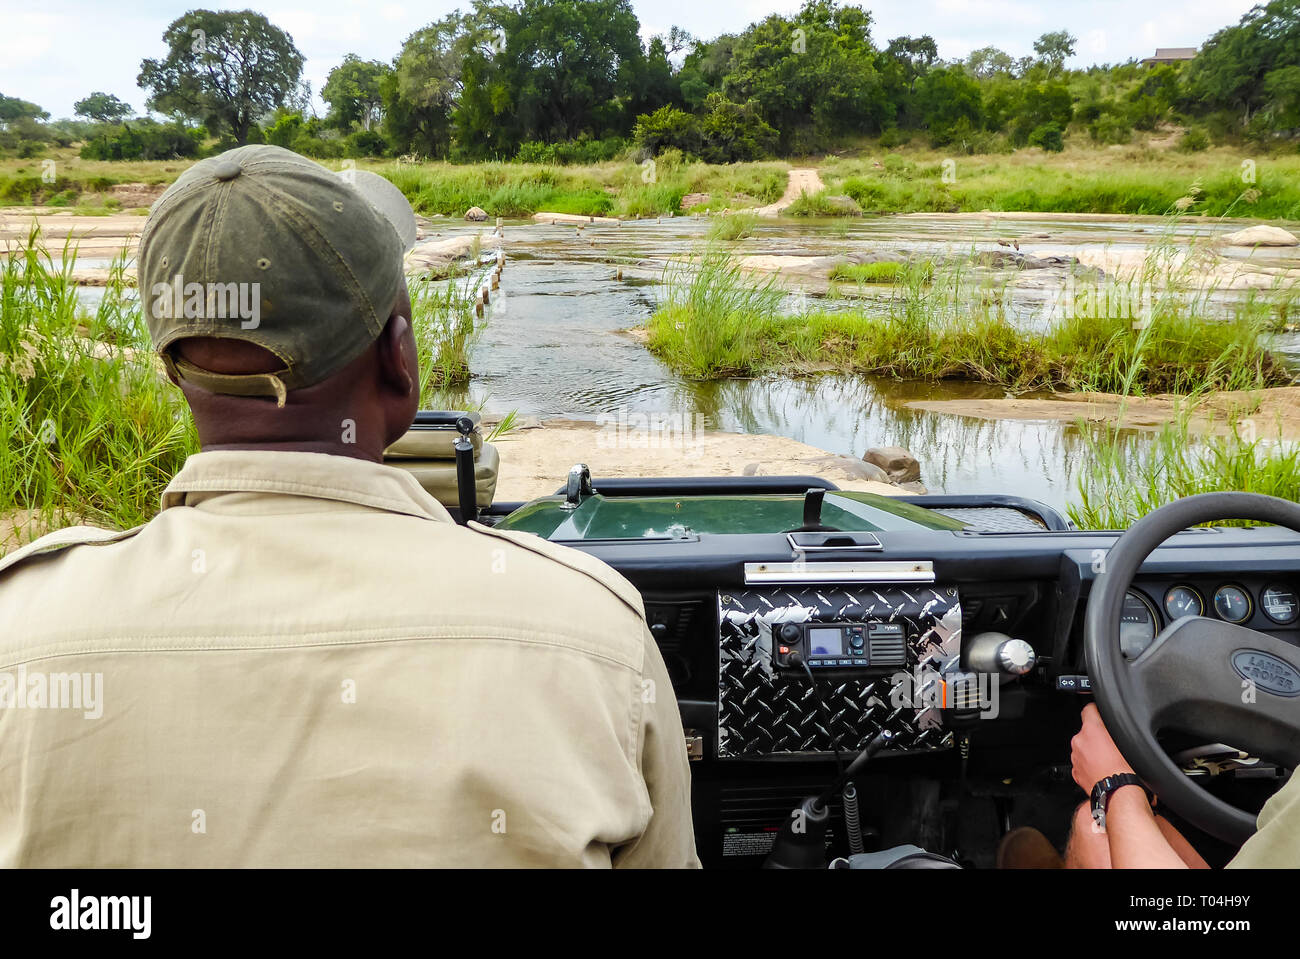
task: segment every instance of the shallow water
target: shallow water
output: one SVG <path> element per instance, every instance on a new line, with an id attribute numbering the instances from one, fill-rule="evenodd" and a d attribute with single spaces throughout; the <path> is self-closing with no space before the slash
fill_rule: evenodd
<path id="1" fill-rule="evenodd" d="M 642 325 L 654 310 L 666 264 L 703 243 L 711 222 L 705 217 L 674 217 L 576 228 L 509 221 L 504 234 L 507 264 L 470 361 L 473 378 L 465 400 L 493 412 L 589 419 L 619 411 L 701 418 L 708 428 L 786 436 L 832 452 L 860 456 L 870 446 L 902 445 L 921 460 L 923 483 L 935 493 L 989 492 L 1023 494 L 1059 507 L 1074 499 L 1077 474 L 1086 452 L 1086 438 L 1074 424 L 1046 421 L 994 421 L 909 409 L 908 400 L 998 397 L 1003 390 L 982 385 L 905 383 L 868 376 L 772 377 L 705 383 L 684 382 L 624 330 Z M 855 250 L 895 251 L 934 256 L 1003 249 L 1017 241 L 1025 254 L 1044 249 L 1140 249 L 1166 236 L 1179 244 L 1246 225 L 1156 218 L 1035 220 L 907 216 L 837 220 L 761 220 L 752 236 L 731 245 L 737 253 L 826 255 Z M 1007 273 L 1007 313 L 1014 321 L 1036 324 L 1066 276 L 1064 269 Z M 425 223 L 429 239 L 488 232 L 487 228 L 439 218 Z M 1255 251 L 1252 262 L 1300 267 L 1300 248 Z M 1300 364 L 1300 336 L 1281 336 L 1274 347 Z M 1135 450 L 1151 441 L 1148 433 L 1129 433 Z M 591 466 L 599 477 L 601 452 L 593 450 Z M 94 303 L 103 291 L 87 288 L 84 300 Z M 78 266 L 107 266 L 107 261 L 82 260 Z M 1227 256 L 1245 256 L 1249 251 L 1226 249 Z M 1216 303 L 1227 304 L 1231 295 L 1215 295 Z"/>
<path id="2" fill-rule="evenodd" d="M 860 456 L 870 446 L 902 445 L 922 462 L 922 480 L 933 492 L 1000 492 L 1030 496 L 1061 508 L 1074 497 L 1076 476 L 1086 451 L 1086 438 L 1074 424 L 1046 421 L 991 421 L 907 408 L 910 400 L 999 397 L 1003 390 L 982 385 L 905 383 L 868 376 L 769 377 L 696 384 L 680 379 L 623 330 L 643 324 L 654 308 L 665 263 L 703 241 L 709 223 L 702 218 L 681 217 L 584 228 L 509 223 L 504 231 L 508 261 L 482 336 L 471 355 L 471 398 L 490 410 L 587 419 L 620 411 L 702 417 L 709 428 L 786 436 L 832 452 Z M 1166 222 L 998 222 L 991 229 L 976 221 L 908 217 L 839 221 L 759 224 L 755 236 L 734 245 L 742 253 L 828 254 L 863 248 L 931 253 L 963 253 L 973 249 L 998 249 L 997 238 L 1020 238 L 1022 250 L 1051 246 L 1144 246 Z M 1047 294 L 1040 282 L 1014 289 L 1012 309 L 1033 316 Z M 432 229 L 444 237 L 465 231 L 461 225 L 434 220 Z M 1147 433 L 1130 437 L 1137 448 L 1150 440 Z M 593 451 L 592 471 L 600 475 L 599 452 Z M 1180 223 L 1181 236 L 1191 236 L 1192 229 Z"/>

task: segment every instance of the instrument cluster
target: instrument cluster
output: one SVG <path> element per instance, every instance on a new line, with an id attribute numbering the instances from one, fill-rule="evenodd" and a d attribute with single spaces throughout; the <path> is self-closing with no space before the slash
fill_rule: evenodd
<path id="1" fill-rule="evenodd" d="M 1291 629 L 1300 621 L 1300 596 L 1295 585 L 1285 578 L 1252 583 L 1241 581 L 1180 581 L 1159 583 L 1138 582 L 1127 592 L 1121 615 L 1121 648 L 1128 659 L 1136 658 L 1152 643 L 1162 627 L 1187 616 L 1206 616 L 1230 623 L 1270 632 Z"/>

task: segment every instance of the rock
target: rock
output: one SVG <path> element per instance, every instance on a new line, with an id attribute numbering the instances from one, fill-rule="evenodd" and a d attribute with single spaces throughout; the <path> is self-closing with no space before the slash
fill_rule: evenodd
<path id="1" fill-rule="evenodd" d="M 464 219 L 468 221 L 480 222 L 488 220 L 488 214 L 481 208 L 476 206 L 470 208 L 466 213 Z"/>
<path id="2" fill-rule="evenodd" d="M 606 217 L 547 212 L 538 212 L 533 215 L 533 220 L 537 223 L 579 226 L 593 224 L 599 224 L 618 225 L 621 221 L 615 217 Z"/>
<path id="3" fill-rule="evenodd" d="M 870 448 L 863 456 L 864 461 L 877 467 L 886 473 L 890 481 L 899 485 L 919 481 L 920 477 L 920 466 L 918 460 L 906 449 L 896 446 L 889 446 L 878 448 Z"/>
<path id="4" fill-rule="evenodd" d="M 1300 245 L 1300 239 L 1284 229 L 1265 225 L 1258 225 L 1219 237 L 1217 241 L 1225 245 L 1250 247 L 1259 246 L 1295 246 Z"/>
<path id="5" fill-rule="evenodd" d="M 862 216 L 863 212 L 858 203 L 852 197 L 841 195 L 843 196 L 831 196 L 825 197 L 826 203 L 842 215 L 857 216 Z"/>
<path id="6" fill-rule="evenodd" d="M 501 241 L 500 237 L 495 235 L 484 237 L 466 236 L 462 235 L 439 240 L 433 239 L 420 241 L 405 255 L 407 273 L 417 273 L 427 271 L 438 272 L 447 268 L 453 261 L 473 256 L 476 250 L 498 247 Z"/>
<path id="7" fill-rule="evenodd" d="M 920 495 L 928 495 L 928 490 L 921 482 L 905 482 L 898 484 L 899 488 L 909 493 Z"/>
<path id="8" fill-rule="evenodd" d="M 818 475 L 825 475 L 829 471 L 840 471 L 845 476 L 854 480 L 862 480 L 892 485 L 892 481 L 888 474 L 877 465 L 859 460 L 854 457 L 842 454 L 828 454 L 824 456 L 809 459 L 808 463 L 815 468 L 811 471 Z M 826 478 L 835 479 L 834 475 Z"/>
<path id="9" fill-rule="evenodd" d="M 757 462 L 751 462 L 744 467 L 742 471 L 742 475 L 749 476 L 756 476 L 760 474 L 761 465 Z"/>
<path id="10" fill-rule="evenodd" d="M 687 211 L 694 207 L 708 204 L 711 198 L 709 193 L 692 193 L 684 195 L 680 203 L 680 207 L 683 211 Z"/>

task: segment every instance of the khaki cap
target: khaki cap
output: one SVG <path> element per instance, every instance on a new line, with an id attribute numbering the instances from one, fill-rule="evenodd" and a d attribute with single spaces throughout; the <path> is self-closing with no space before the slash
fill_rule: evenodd
<path id="1" fill-rule="evenodd" d="M 250 396 L 274 396 L 282 407 L 287 392 L 321 382 L 362 353 L 382 332 L 403 278 L 403 255 L 415 243 L 416 227 L 413 211 L 396 186 L 372 172 L 349 170 L 336 174 L 311 160 L 280 147 L 258 145 L 238 148 L 198 162 L 183 173 L 154 204 L 142 233 L 138 261 L 140 295 L 154 346 L 174 375 L 211 392 Z M 232 338 L 264 347 L 282 360 L 285 368 L 275 373 L 235 375 L 213 373 L 172 355 L 171 346 L 185 337 Z"/>

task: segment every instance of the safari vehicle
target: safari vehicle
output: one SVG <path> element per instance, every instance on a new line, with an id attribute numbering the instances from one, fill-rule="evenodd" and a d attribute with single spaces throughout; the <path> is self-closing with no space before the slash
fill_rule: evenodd
<path id="1" fill-rule="evenodd" d="M 842 490 L 814 476 L 601 480 L 598 466 L 575 465 L 554 494 L 521 504 L 494 500 L 497 451 L 482 441 L 476 415 L 427 412 L 389 453 L 464 520 L 535 534 L 589 553 L 615 568 L 641 591 L 648 623 L 671 673 L 691 757 L 698 852 L 705 867 L 802 866 L 945 868 L 991 866 L 999 837 L 1015 825 L 1035 825 L 1059 842 L 1082 795 L 1069 776 L 1069 739 L 1078 730 L 1080 709 L 1093 695 L 1120 749 L 1212 865 L 1223 864 L 1254 830 L 1255 815 L 1300 759 L 1300 506 L 1268 497 L 1228 492 L 1194 496 L 1156 510 L 1124 532 L 1082 532 L 1044 504 L 1006 495 L 890 497 Z M 1193 527 L 1231 517 L 1274 525 L 1251 528 Z"/>

